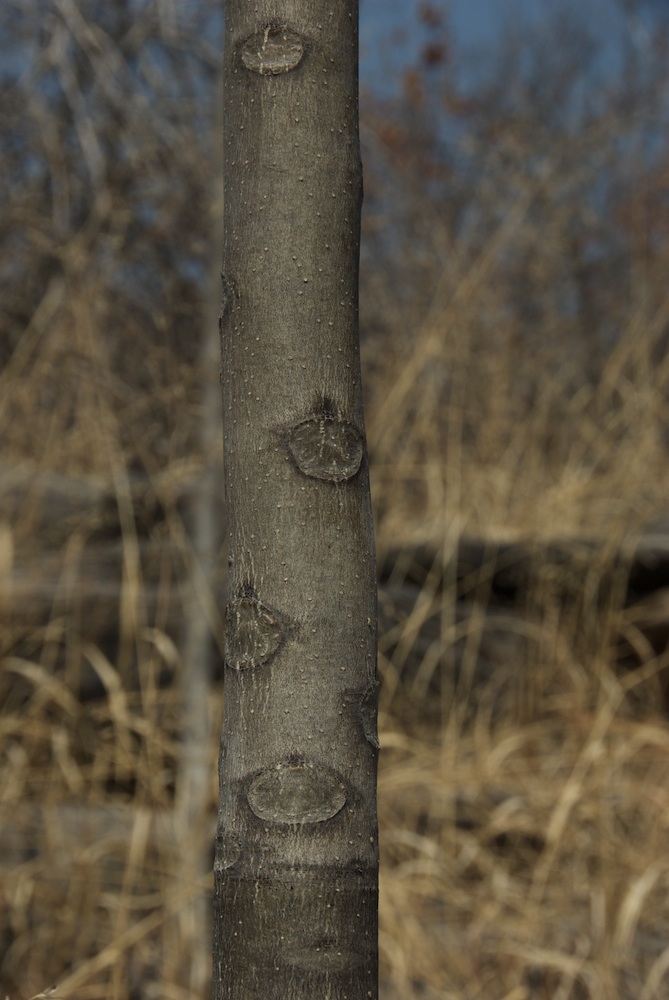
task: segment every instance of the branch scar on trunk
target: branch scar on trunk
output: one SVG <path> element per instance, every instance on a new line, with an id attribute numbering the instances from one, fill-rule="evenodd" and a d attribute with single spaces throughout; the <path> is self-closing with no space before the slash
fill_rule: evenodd
<path id="1" fill-rule="evenodd" d="M 334 773 L 323 767 L 312 763 L 282 764 L 262 772 L 252 780 L 247 796 L 250 808 L 258 818 L 275 823 L 297 825 L 319 823 L 333 818 L 343 807 L 347 798 L 343 785 Z"/>
<path id="2" fill-rule="evenodd" d="M 314 415 L 299 423 L 290 430 L 287 440 L 288 449 L 298 469 L 306 476 L 335 483 L 344 482 L 353 478 L 360 469 L 364 454 L 364 445 L 363 436 L 353 424 L 329 415 Z"/>
<path id="3" fill-rule="evenodd" d="M 226 608 L 225 621 L 225 661 L 227 666 L 237 671 L 268 663 L 283 646 L 291 631 L 287 623 L 277 614 L 262 604 L 251 590 L 231 601 Z"/>
<path id="4" fill-rule="evenodd" d="M 305 50 L 304 42 L 298 34 L 281 25 L 267 25 L 264 29 L 251 35 L 241 44 L 241 59 L 245 68 L 261 75 L 279 75 L 295 69 L 301 63 Z"/>

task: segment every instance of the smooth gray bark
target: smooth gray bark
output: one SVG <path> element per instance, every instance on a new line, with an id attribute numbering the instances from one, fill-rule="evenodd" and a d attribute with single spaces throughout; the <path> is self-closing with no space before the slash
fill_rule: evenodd
<path id="1" fill-rule="evenodd" d="M 215 1000 L 271 1000 L 375 998 L 377 994 L 376 649 L 376 576 L 360 378 L 358 334 L 358 262 L 362 180 L 358 132 L 356 1 L 285 0 L 281 3 L 232 1 L 227 4 L 224 67 L 224 302 L 222 328 L 226 514 L 229 531 L 229 593 L 226 614 L 225 712 L 220 757 L 221 791 L 215 862 L 214 988 Z"/>

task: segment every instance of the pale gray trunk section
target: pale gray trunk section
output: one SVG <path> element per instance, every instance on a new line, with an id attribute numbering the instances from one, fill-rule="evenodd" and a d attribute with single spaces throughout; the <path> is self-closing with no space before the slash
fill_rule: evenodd
<path id="1" fill-rule="evenodd" d="M 376 574 L 360 379 L 357 302 L 360 210 L 362 191 L 357 98 L 357 2 L 232 2 L 227 3 L 224 70 L 225 154 L 224 302 L 222 323 L 226 517 L 229 529 L 229 594 L 226 616 L 225 715 L 221 745 L 221 793 L 215 867 L 214 996 L 217 1000 L 275 1000 L 377 997 L 376 654 Z"/>
<path id="2" fill-rule="evenodd" d="M 202 469 L 190 503 L 190 537 L 192 549 L 185 553 L 189 578 L 185 607 L 182 644 L 183 666 L 181 673 L 181 738 L 176 779 L 175 828 L 178 834 L 181 860 L 178 876 L 192 891 L 193 897 L 179 912 L 181 939 L 189 945 L 189 987 L 194 994 L 201 994 L 209 984 L 211 964 L 211 904 L 206 882 L 211 870 L 211 836 L 208 818 L 211 790 L 211 750 L 209 704 L 214 672 L 214 658 L 219 655 L 214 642 L 220 617 L 216 607 L 215 577 L 222 541 L 222 450 L 220 438 L 221 406 L 219 375 L 219 341 L 216 324 L 220 303 L 220 248 L 222 240 L 222 179 L 219 175 L 212 185 L 211 223 L 212 267 L 208 283 L 201 348 L 198 361 L 200 390 L 199 440 L 203 461 Z M 216 150 L 220 164 L 222 150 L 222 88 L 219 81 L 215 108 Z"/>

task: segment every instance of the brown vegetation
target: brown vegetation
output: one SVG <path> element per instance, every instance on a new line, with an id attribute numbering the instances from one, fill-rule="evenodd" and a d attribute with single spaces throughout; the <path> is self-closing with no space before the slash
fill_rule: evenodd
<path id="1" fill-rule="evenodd" d="M 382 584 L 380 809 L 382 996 L 496 1000 L 653 1000 L 669 996 L 667 593 L 659 579 L 645 590 L 629 578 L 637 548 L 655 522 L 654 549 L 666 548 L 669 357 L 666 101 L 666 38 L 659 29 L 645 49 L 629 44 L 614 80 L 598 67 L 596 37 L 566 19 L 535 39 L 512 39 L 479 87 L 461 91 L 444 22 L 425 8 L 426 48 L 398 103 L 367 97 L 363 122 L 366 196 L 362 289 L 366 404 Z M 201 911 L 191 903 L 212 887 L 186 859 L 210 852 L 216 800 L 216 734 L 204 761 L 210 775 L 197 820 L 184 827 L 174 806 L 190 768 L 183 709 L 190 696 L 183 613 L 197 598 L 220 645 L 218 593 L 226 552 L 204 573 L 194 555 L 192 513 L 204 467 L 199 347 L 207 319 L 215 195 L 212 132 L 218 29 L 198 4 L 147 3 L 10 0 L 1 7 L 2 46 L 27 58 L 3 63 L 13 82 L 1 109 L 0 404 L 0 995 L 20 1000 L 58 982 L 58 996 L 80 1000 L 203 997 Z M 223 693 L 216 651 L 201 730 L 219 733 Z M 519 588 L 499 545 L 521 542 L 528 558 Z M 466 567 L 464 539 L 477 539 L 478 557 Z M 562 544 L 567 557 L 548 556 L 547 542 Z"/>

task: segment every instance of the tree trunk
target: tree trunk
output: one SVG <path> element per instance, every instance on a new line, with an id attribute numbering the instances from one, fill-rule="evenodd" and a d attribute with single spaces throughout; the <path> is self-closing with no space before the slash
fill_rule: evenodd
<path id="1" fill-rule="evenodd" d="M 216 568 L 221 548 L 221 492 L 222 478 L 220 433 L 221 405 L 218 365 L 219 348 L 216 323 L 220 302 L 220 265 L 218 254 L 222 239 L 222 179 L 219 175 L 211 186 L 211 246 L 217 250 L 212 258 L 203 313 L 204 325 L 199 356 L 200 416 L 198 427 L 203 466 L 190 500 L 189 532 L 192 548 L 185 553 L 189 574 L 182 638 L 183 668 L 180 675 L 181 720 L 180 747 L 176 777 L 175 826 L 181 845 L 182 863 L 179 874 L 182 882 L 192 885 L 193 899 L 179 911 L 181 939 L 187 944 L 190 971 L 189 986 L 193 994 L 201 994 L 211 975 L 211 917 L 210 896 L 205 887 L 211 868 L 211 833 L 207 819 L 211 788 L 210 755 L 211 747 L 208 697 L 213 678 L 215 648 L 213 638 L 223 630 L 215 627 L 220 618 L 214 593 Z M 219 161 L 222 154 L 222 81 L 217 80 L 214 120 L 216 126 L 215 147 Z"/>
<path id="2" fill-rule="evenodd" d="M 229 593 L 226 614 L 225 712 L 220 755 L 221 792 L 215 863 L 214 1000 L 274 1000 L 377 997 L 376 654 L 376 575 L 360 378 L 357 295 L 362 180 L 358 133 L 356 0 L 284 0 L 283 4 L 230 0 L 226 6 L 224 73 L 224 296 L 222 323 L 225 496 L 229 535 Z"/>

